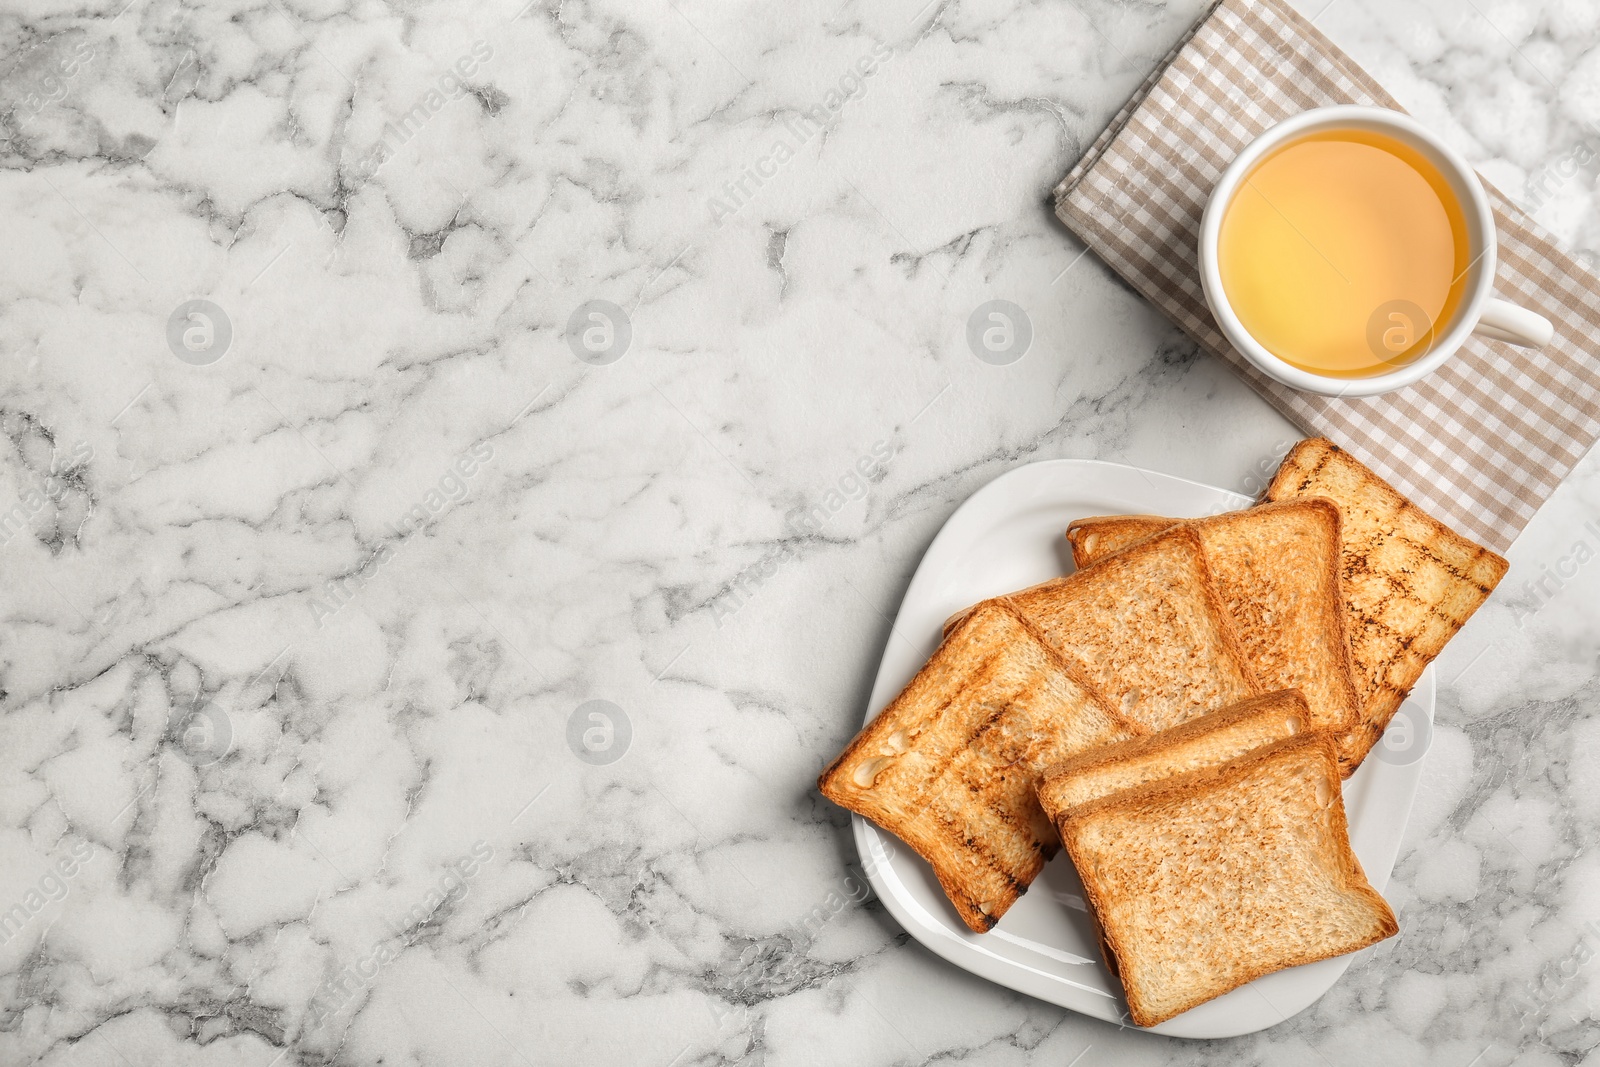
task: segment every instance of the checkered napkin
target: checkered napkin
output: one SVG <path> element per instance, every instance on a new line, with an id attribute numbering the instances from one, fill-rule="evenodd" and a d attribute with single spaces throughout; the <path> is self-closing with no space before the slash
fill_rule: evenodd
<path id="1" fill-rule="evenodd" d="M 1100 257 L 1207 349 L 1229 361 L 1266 399 L 1305 430 L 1333 438 L 1433 515 L 1503 552 L 1600 435 L 1600 317 L 1600 279 L 1565 253 L 1512 203 L 1489 186 L 1499 237 L 1496 294 L 1543 314 L 1555 325 L 1555 341 L 1538 353 L 1475 337 L 1437 372 L 1402 390 L 1371 398 L 1328 398 L 1298 392 L 1268 379 L 1234 351 L 1217 328 L 1204 300 L 1197 261 L 1200 220 L 1211 189 L 1225 167 L 1250 140 L 1280 120 L 1316 106 L 1354 103 L 1401 109 L 1379 85 L 1309 23 L 1278 0 L 1222 0 L 1189 32 L 1055 190 L 1057 215 Z"/>

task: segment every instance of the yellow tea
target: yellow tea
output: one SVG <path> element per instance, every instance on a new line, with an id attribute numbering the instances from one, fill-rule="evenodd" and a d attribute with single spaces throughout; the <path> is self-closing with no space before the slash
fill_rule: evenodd
<path id="1" fill-rule="evenodd" d="M 1385 372 L 1424 354 L 1453 317 L 1466 285 L 1469 240 L 1461 204 L 1445 178 L 1425 156 L 1395 138 L 1360 130 L 1319 132 L 1281 146 L 1258 163 L 1236 190 L 1218 231 L 1218 265 L 1227 299 L 1246 330 L 1275 356 L 1312 373 L 1355 378 Z"/>

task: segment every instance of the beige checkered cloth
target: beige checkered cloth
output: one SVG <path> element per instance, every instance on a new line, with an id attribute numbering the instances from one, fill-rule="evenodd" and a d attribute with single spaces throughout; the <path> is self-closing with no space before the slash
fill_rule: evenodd
<path id="1" fill-rule="evenodd" d="M 1344 446 L 1432 514 L 1503 552 L 1600 434 L 1600 362 L 1592 354 L 1600 337 L 1600 279 L 1570 257 L 1503 195 L 1489 187 L 1499 235 L 1497 294 L 1541 313 L 1556 325 L 1554 343 L 1538 353 L 1475 337 L 1437 372 L 1403 390 L 1372 398 L 1329 398 L 1296 392 L 1261 375 L 1220 335 L 1204 300 L 1196 261 L 1200 220 L 1207 198 L 1222 170 L 1251 139 L 1280 120 L 1316 106 L 1356 103 L 1400 109 L 1386 92 L 1308 22 L 1277 0 L 1222 0 L 1194 27 L 1055 190 L 1057 215 L 1118 273 L 1208 349 L 1228 360 L 1264 397 L 1298 425 Z"/>

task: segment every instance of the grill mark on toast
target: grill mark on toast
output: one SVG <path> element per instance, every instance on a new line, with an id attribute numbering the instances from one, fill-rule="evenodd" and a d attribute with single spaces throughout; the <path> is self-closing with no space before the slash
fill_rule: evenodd
<path id="1" fill-rule="evenodd" d="M 1342 576 L 1347 580 L 1357 574 L 1364 574 L 1382 582 L 1390 588 L 1391 592 L 1379 598 L 1373 610 L 1380 611 L 1397 601 L 1420 608 L 1430 617 L 1446 624 L 1453 633 L 1465 624 L 1466 620 L 1458 619 L 1444 611 L 1439 607 L 1419 597 L 1390 574 L 1375 571 L 1363 559 L 1351 559 Z M 1356 618 L 1369 619 L 1395 636 L 1407 650 L 1420 635 L 1403 635 L 1374 618 L 1368 616 L 1347 601 L 1347 612 Z"/>
<path id="2" fill-rule="evenodd" d="M 1025 690 L 986 719 L 945 766 L 949 768 L 949 772 L 941 775 L 941 780 L 948 778 L 951 786 L 965 785 L 969 793 L 984 797 L 985 787 L 970 776 L 954 774 L 954 764 L 957 757 L 970 754 L 976 750 L 978 742 L 998 724 L 1022 698 L 1033 695 L 1034 689 L 1030 688 Z M 984 805 L 989 814 L 997 816 L 1000 822 L 1019 832 L 1026 842 L 1037 851 L 1039 846 L 1031 828 L 1018 821 L 1013 812 L 1000 805 Z M 1008 769 L 1018 766 L 1019 761 L 1013 759 L 1001 767 Z"/>
<path id="3" fill-rule="evenodd" d="M 965 779 L 952 773 L 955 762 L 968 753 L 979 739 L 991 729 L 1024 697 L 1034 693 L 1034 687 L 1028 687 L 994 710 L 938 763 L 923 780 L 923 789 L 916 794 L 916 802 L 926 801 L 933 792 L 933 787 L 938 784 L 963 782 Z M 984 661 L 983 668 L 974 674 L 980 674 L 1005 653 L 1003 649 Z M 940 716 L 956 698 L 964 694 L 964 689 L 940 706 L 939 711 Z"/>
<path id="4" fill-rule="evenodd" d="M 1338 446 L 1330 443 L 1311 470 L 1304 475 L 1294 495 L 1303 495 L 1320 473 L 1324 470 L 1335 454 L 1341 451 Z M 1272 499 L 1270 483 L 1266 491 L 1267 499 Z"/>
<path id="5" fill-rule="evenodd" d="M 824 774 L 823 793 L 901 836 L 931 866 L 965 922 L 978 932 L 991 929 L 1060 848 L 1052 826 L 1039 809 L 1031 788 L 1032 768 L 1063 748 L 1071 752 L 1098 735 L 1133 735 L 1094 687 L 1027 624 L 1008 601 L 987 601 L 965 612 L 945 636 L 961 643 L 950 651 L 963 658 L 957 670 L 897 710 L 892 702 L 876 731 L 870 724 Z M 896 779 L 882 796 L 854 786 L 847 777 L 866 760 L 879 756 L 894 729 L 938 732 L 937 741 L 912 744 L 921 757 L 914 774 Z M 1073 723 L 1074 735 L 1055 733 L 1066 722 Z M 935 763 L 929 758 L 935 749 L 946 753 Z M 970 621 L 971 629 L 954 632 Z"/>
<path id="6" fill-rule="evenodd" d="M 1377 536 L 1365 550 L 1366 555 L 1371 556 L 1391 545 L 1400 546 L 1446 572 L 1460 584 L 1474 589 L 1486 598 L 1492 593 L 1493 589 L 1424 545 L 1404 535 L 1397 530 L 1388 530 Z M 1480 559 L 1488 553 L 1481 548 L 1473 560 Z M 1408 588 L 1409 593 L 1421 603 L 1427 604 Z M 1398 585 L 1393 575 L 1381 575 Z M 1409 569 L 1402 569 L 1400 573 L 1409 575 L 1413 572 Z"/>
<path id="7" fill-rule="evenodd" d="M 1051 842 L 1039 840 L 1032 825 L 1023 817 L 1025 813 L 1008 805 L 991 803 L 983 805 L 988 813 L 1017 833 L 1021 844 L 1032 850 L 1033 854 L 1047 859 L 1052 853 Z M 1019 706 L 1024 707 L 1041 692 L 1044 686 L 1036 679 L 984 721 L 963 746 L 958 755 L 977 755 L 980 751 L 980 742 Z M 969 793 L 987 800 L 989 787 L 1003 784 L 1007 776 L 1026 764 L 1026 760 L 1013 757 L 1004 761 L 994 760 L 994 774 L 986 781 L 980 782 L 969 775 L 953 774 L 954 759 L 950 760 L 952 772 L 949 776 L 952 783 L 965 784 Z"/>
<path id="8" fill-rule="evenodd" d="M 1438 564 L 1463 583 L 1472 586 L 1487 597 L 1493 590 L 1440 555 L 1433 549 L 1401 534 L 1397 528 L 1391 528 L 1383 533 L 1373 547 L 1381 547 L 1390 537 L 1415 550 L 1420 554 Z M 1313 483 L 1335 457 L 1344 451 L 1337 445 L 1328 442 L 1316 463 L 1293 488 L 1292 496 L 1301 496 L 1309 492 Z M 1389 519 L 1392 524 L 1401 516 L 1411 514 L 1420 515 L 1427 525 L 1442 525 L 1387 483 L 1383 482 L 1400 500 Z M 1474 549 L 1473 561 L 1487 557 L 1500 558 L 1483 547 L 1463 538 L 1462 541 Z"/>
<path id="9" fill-rule="evenodd" d="M 1377 742 L 1424 669 L 1490 596 L 1508 568 L 1504 558 L 1445 526 L 1347 452 L 1325 439 L 1306 439 L 1288 454 L 1265 495 L 1269 501 L 1320 495 L 1332 498 L 1354 521 L 1360 533 L 1346 536 L 1341 572 L 1353 652 L 1362 645 L 1359 666 L 1364 697 L 1361 717 L 1338 740 L 1347 775 Z M 1348 592 L 1359 583 L 1363 597 L 1359 608 L 1352 603 Z M 1403 630 L 1379 617 L 1394 618 Z M 1304 462 L 1311 452 L 1317 453 L 1313 463 Z"/>
<path id="10" fill-rule="evenodd" d="M 983 723 L 939 762 L 932 765 L 911 795 L 913 804 L 920 804 L 933 794 L 935 786 L 947 778 L 952 764 L 970 745 L 974 737 L 981 733 L 994 719 L 1005 712 L 1003 708 Z M 927 723 L 934 724 L 940 722 L 953 703 L 967 695 L 967 685 L 961 685 L 928 716 Z M 1002 646 L 985 658 L 972 676 L 986 676 L 990 670 L 1007 652 Z"/>
<path id="11" fill-rule="evenodd" d="M 1016 831 L 1022 840 L 1019 843 L 1024 845 L 1037 856 L 1049 857 L 1049 842 L 1038 839 L 1032 826 L 1022 820 L 1017 812 L 1007 807 L 996 805 L 989 807 L 991 814 L 998 816 L 998 821 Z M 980 796 L 986 796 L 984 789 L 979 785 L 969 782 L 969 791 Z"/>
<path id="12" fill-rule="evenodd" d="M 1399 544 L 1407 547 L 1444 569 L 1460 582 L 1476 589 L 1486 597 L 1492 593 L 1493 587 L 1487 586 L 1470 574 L 1460 569 L 1452 562 L 1443 558 L 1426 546 L 1404 535 L 1397 530 L 1385 531 L 1373 547 L 1373 551 L 1387 544 Z M 1488 555 L 1487 551 L 1480 547 L 1472 559 L 1476 560 Z M 1406 507 L 1397 512 L 1397 516 L 1407 511 L 1418 511 L 1413 507 Z"/>
<path id="13" fill-rule="evenodd" d="M 955 757 L 964 754 L 1003 717 L 1009 712 L 1016 702 L 1015 697 L 992 711 L 992 713 L 978 725 L 956 750 Z M 941 770 L 953 764 L 955 756 L 941 764 Z M 1024 695 L 1030 690 L 1023 690 Z"/>
<path id="14" fill-rule="evenodd" d="M 1351 609 L 1351 615 L 1359 621 L 1393 638 L 1391 644 L 1399 645 L 1399 651 L 1388 656 L 1383 663 L 1374 665 L 1384 670 L 1382 677 L 1373 677 L 1364 670 L 1361 677 L 1372 684 L 1371 694 L 1363 701 L 1361 718 L 1350 729 L 1370 728 L 1380 713 L 1384 718 L 1379 730 L 1386 728 L 1389 717 L 1410 692 L 1412 686 L 1402 688 L 1387 679 L 1387 670 L 1408 657 L 1412 650 L 1413 637 L 1400 634 L 1381 620 L 1364 615 Z M 1392 700 L 1394 705 L 1385 712 L 1381 710 Z"/>
<path id="15" fill-rule="evenodd" d="M 1102 691 L 1073 663 L 1060 653 L 1037 626 L 1018 609 L 1009 596 L 995 598 L 1012 619 L 1016 621 L 1041 649 L 1046 657 L 1089 697 L 1094 704 L 1113 722 L 1136 735 L 1150 732 L 1147 728 L 1124 715 Z"/>
<path id="16" fill-rule="evenodd" d="M 986 867 L 1004 880 L 1013 900 L 1028 888 L 1018 880 L 1002 859 L 990 850 L 985 843 L 970 836 L 958 827 L 940 811 L 930 808 L 929 813 L 947 840 L 961 846 L 963 850 L 981 860 Z"/>

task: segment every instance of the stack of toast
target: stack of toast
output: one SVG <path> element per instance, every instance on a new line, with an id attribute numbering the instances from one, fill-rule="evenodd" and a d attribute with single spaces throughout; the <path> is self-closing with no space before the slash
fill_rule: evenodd
<path id="1" fill-rule="evenodd" d="M 818 781 L 823 795 L 901 837 L 928 861 L 962 920 L 977 933 L 991 929 L 1064 844 L 1081 877 L 1108 966 L 1124 985 L 1133 1022 L 1147 1027 L 1271 971 L 1359 949 L 1396 932 L 1394 916 L 1366 880 L 1348 842 L 1340 783 L 1360 766 L 1421 672 L 1500 581 L 1506 562 L 1432 520 L 1357 461 L 1325 440 L 1314 438 L 1289 452 L 1260 505 L 1200 520 L 1118 515 L 1080 520 L 1066 531 L 1078 569 L 1074 574 L 976 605 L 949 621 L 943 643 L 903 692 L 849 744 Z"/>
<path id="2" fill-rule="evenodd" d="M 1269 504 L 1325 498 L 1337 506 L 1339 591 L 1359 710 L 1352 724 L 1337 736 L 1342 773 L 1347 777 L 1360 765 L 1424 670 L 1497 585 L 1508 567 L 1506 559 L 1465 539 L 1425 513 L 1349 455 L 1321 437 L 1303 442 L 1288 453 L 1263 497 Z M 1086 567 L 1178 524 L 1177 520 L 1148 516 L 1113 516 L 1080 520 L 1067 530 L 1077 567 Z M 1264 503 L 1237 515 L 1261 511 Z"/>
<path id="3" fill-rule="evenodd" d="M 1037 793 L 1079 873 L 1107 963 L 1122 982 L 1133 1023 L 1149 1027 L 1267 973 L 1361 949 L 1398 932 L 1389 905 L 1372 889 L 1349 846 L 1335 747 L 1327 731 L 1317 730 L 1307 702 L 1297 690 L 1284 690 L 1193 719 L 1172 730 L 1085 753 L 1048 770 Z"/>

